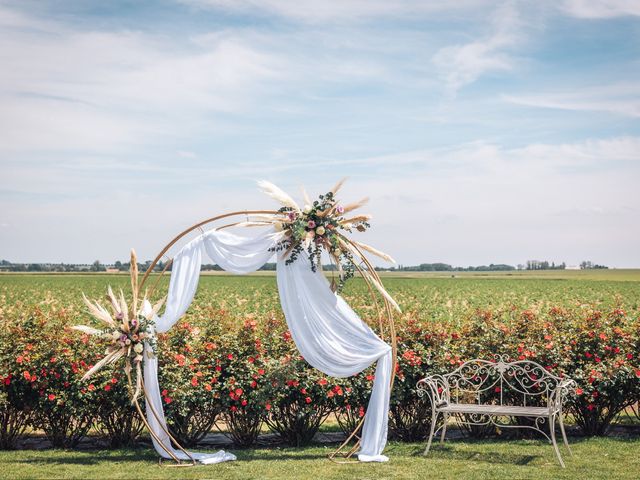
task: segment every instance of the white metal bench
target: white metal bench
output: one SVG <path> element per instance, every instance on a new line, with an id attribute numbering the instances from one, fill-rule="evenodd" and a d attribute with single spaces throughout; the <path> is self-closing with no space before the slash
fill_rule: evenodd
<path id="1" fill-rule="evenodd" d="M 428 395 L 431 401 L 432 414 L 430 435 L 424 454 L 428 454 L 434 436 L 438 430 L 442 429 L 440 441 L 444 442 L 449 417 L 453 416 L 462 424 L 479 426 L 491 424 L 501 428 L 529 428 L 541 433 L 552 443 L 560 465 L 565 466 L 556 441 L 555 422 L 559 423 L 564 444 L 571 455 L 562 418 L 563 403 L 569 393 L 576 386 L 572 379 L 558 377 L 550 373 L 538 363 L 531 361 L 520 361 L 508 362 L 506 356 L 497 356 L 494 361 L 476 359 L 465 362 L 449 374 L 428 376 L 417 383 L 417 390 L 420 397 Z M 500 418 L 525 417 L 532 419 L 531 424 L 513 424 Z M 444 422 L 436 430 L 436 425 L 441 414 Z M 542 429 L 545 423 L 548 425 L 549 435 Z"/>

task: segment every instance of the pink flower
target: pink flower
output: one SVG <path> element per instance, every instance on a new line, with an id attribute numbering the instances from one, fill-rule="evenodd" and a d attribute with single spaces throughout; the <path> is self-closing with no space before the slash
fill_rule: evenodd
<path id="1" fill-rule="evenodd" d="M 336 208 L 336 212 L 339 214 L 345 213 L 344 212 L 344 207 L 342 205 L 338 205 Z"/>
<path id="2" fill-rule="evenodd" d="M 316 227 L 316 225 L 315 221 L 311 220 L 309 220 L 308 223 L 308 228 L 312 229 Z"/>

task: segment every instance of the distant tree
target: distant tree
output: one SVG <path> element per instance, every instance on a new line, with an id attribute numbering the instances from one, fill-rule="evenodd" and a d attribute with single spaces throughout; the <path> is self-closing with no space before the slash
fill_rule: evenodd
<path id="1" fill-rule="evenodd" d="M 97 272 L 106 271 L 106 267 L 105 266 L 101 264 L 99 260 L 95 260 L 97 261 L 94 261 L 90 268 L 90 272 L 91 271 Z"/>

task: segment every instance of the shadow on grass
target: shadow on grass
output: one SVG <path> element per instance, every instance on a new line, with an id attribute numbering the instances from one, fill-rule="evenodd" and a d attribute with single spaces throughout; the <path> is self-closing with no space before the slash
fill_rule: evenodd
<path id="1" fill-rule="evenodd" d="M 516 454 L 511 452 L 505 452 L 501 451 L 497 452 L 470 450 L 461 450 L 456 448 L 455 445 L 445 445 L 433 445 L 428 455 L 424 457 L 422 449 L 411 455 L 414 457 L 421 457 L 427 459 L 432 458 L 450 461 L 460 461 L 465 462 L 470 461 L 496 464 L 526 465 L 543 456 L 539 455 Z M 553 454 L 552 450 L 548 453 Z"/>

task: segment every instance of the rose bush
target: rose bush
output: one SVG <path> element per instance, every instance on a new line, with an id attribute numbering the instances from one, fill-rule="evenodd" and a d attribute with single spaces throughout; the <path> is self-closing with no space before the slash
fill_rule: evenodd
<path id="1" fill-rule="evenodd" d="M 374 378 L 373 367 L 354 377 L 338 379 L 323 376 L 300 359 L 275 300 L 277 296 L 270 283 L 245 293 L 246 286 L 261 279 L 241 279 L 242 295 L 229 290 L 238 279 L 217 280 L 210 304 L 194 304 L 184 320 L 159 338 L 160 386 L 168 423 L 179 442 L 194 444 L 216 425 L 240 445 L 251 445 L 265 424 L 290 444 L 308 443 L 329 411 L 333 411 L 342 430 L 349 434 L 365 414 Z M 430 400 L 416 396 L 415 382 L 428 374 L 449 372 L 466 360 L 502 354 L 511 359 L 534 359 L 555 375 L 571 377 L 579 383 L 568 403 L 569 411 L 585 435 L 603 435 L 623 409 L 640 399 L 639 329 L 637 301 L 620 306 L 568 301 L 554 306 L 547 292 L 529 301 L 514 301 L 512 293 L 497 302 L 475 295 L 462 283 L 458 290 L 464 298 L 424 300 L 412 290 L 397 289 L 398 300 L 407 307 L 397 322 L 399 341 L 397 376 L 390 405 L 390 434 L 401 439 L 423 439 L 430 427 Z M 0 440 L 3 449 L 12 447 L 28 427 L 41 430 L 58 446 L 74 446 L 92 426 L 114 446 L 131 443 L 142 427 L 131 411 L 126 382 L 117 369 L 106 369 L 88 382 L 79 380 L 92 363 L 103 355 L 102 349 L 66 326 L 87 322 L 86 312 L 50 295 L 35 305 L 9 296 L 0 302 Z M 358 290 L 348 290 L 349 300 L 364 316 L 373 311 Z M 486 400 L 496 399 L 499 392 L 487 392 Z M 72 291 L 74 300 L 80 292 Z"/>

